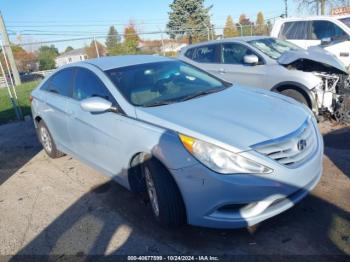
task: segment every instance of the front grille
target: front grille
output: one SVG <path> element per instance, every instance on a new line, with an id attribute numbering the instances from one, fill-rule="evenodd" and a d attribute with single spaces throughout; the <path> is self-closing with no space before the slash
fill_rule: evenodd
<path id="1" fill-rule="evenodd" d="M 299 166 L 309 159 L 313 155 L 317 148 L 317 138 L 315 130 L 310 118 L 303 123 L 303 125 L 294 132 L 283 137 L 271 140 L 261 143 L 252 146 L 256 151 L 276 161 L 280 164 L 293 168 Z"/>

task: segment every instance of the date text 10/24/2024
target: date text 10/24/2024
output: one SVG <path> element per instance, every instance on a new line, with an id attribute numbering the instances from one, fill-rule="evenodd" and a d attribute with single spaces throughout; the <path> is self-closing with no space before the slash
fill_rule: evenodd
<path id="1" fill-rule="evenodd" d="M 199 256 L 175 256 L 177 255 L 171 256 L 151 256 L 145 255 L 147 256 L 128 256 L 127 260 L 128 259 L 130 261 L 218 261 L 219 259 L 219 257 L 215 256 L 197 255 Z"/>

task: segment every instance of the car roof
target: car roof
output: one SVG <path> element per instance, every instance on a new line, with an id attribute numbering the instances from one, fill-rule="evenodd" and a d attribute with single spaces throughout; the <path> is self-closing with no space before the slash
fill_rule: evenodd
<path id="1" fill-rule="evenodd" d="M 241 37 L 237 37 L 227 38 L 209 41 L 203 42 L 197 44 L 189 45 L 183 48 L 181 51 L 190 49 L 191 48 L 204 45 L 222 43 L 233 42 L 249 42 L 249 41 L 265 39 L 269 38 L 273 38 L 275 37 L 265 36 L 243 36 Z"/>
<path id="2" fill-rule="evenodd" d="M 337 16 L 317 16 L 299 17 L 292 17 L 284 18 L 277 20 L 278 22 L 283 21 L 281 22 L 296 21 L 304 21 L 321 20 L 337 20 L 341 19 L 348 18 L 350 17 L 350 15 L 339 15 Z"/>
<path id="3" fill-rule="evenodd" d="M 90 59 L 76 63 L 68 64 L 72 66 L 86 63 L 94 65 L 98 67 L 102 70 L 104 71 L 112 69 L 117 68 L 136 65 L 140 64 L 160 62 L 169 61 L 175 61 L 173 60 L 175 59 L 166 57 L 155 55 L 124 55 L 120 56 L 110 56 L 93 59 Z"/>

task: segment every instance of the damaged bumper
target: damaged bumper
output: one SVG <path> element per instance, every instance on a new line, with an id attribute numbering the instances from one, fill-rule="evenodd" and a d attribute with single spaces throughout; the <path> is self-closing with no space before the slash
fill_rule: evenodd
<path id="1" fill-rule="evenodd" d="M 350 80 L 348 75 L 344 74 L 314 73 L 322 79 L 322 82 L 319 86 L 315 87 L 313 91 L 315 95 L 320 114 L 327 114 L 332 116 L 339 122 L 343 122 L 350 123 Z"/>

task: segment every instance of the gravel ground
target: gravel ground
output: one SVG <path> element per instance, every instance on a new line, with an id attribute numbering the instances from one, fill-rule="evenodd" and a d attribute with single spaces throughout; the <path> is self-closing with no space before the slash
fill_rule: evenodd
<path id="1" fill-rule="evenodd" d="M 146 254 L 150 255 L 167 254 L 205 254 L 218 255 L 243 254 L 286 255 L 322 255 L 318 258 L 327 258 L 323 255 L 350 255 L 350 128 L 329 123 L 320 124 L 325 140 L 324 173 L 320 182 L 310 195 L 293 208 L 253 228 L 234 230 L 218 230 L 199 228 L 188 226 L 175 230 L 161 228 L 154 222 L 149 205 L 106 177 L 68 156 L 54 160 L 47 158 L 37 141 L 32 123 L 30 121 L 0 126 L 0 255 L 31 254 L 83 255 L 88 254 Z"/>

